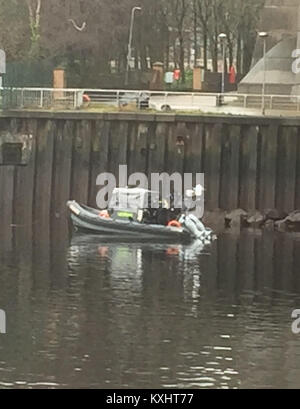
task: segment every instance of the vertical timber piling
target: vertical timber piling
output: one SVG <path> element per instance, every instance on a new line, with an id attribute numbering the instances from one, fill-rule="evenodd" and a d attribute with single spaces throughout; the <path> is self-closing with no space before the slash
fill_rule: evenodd
<path id="1" fill-rule="evenodd" d="M 210 211 L 218 209 L 229 211 L 239 207 L 247 211 L 276 209 L 282 212 L 290 212 L 300 208 L 300 123 L 298 119 L 195 116 L 175 115 L 101 114 L 73 113 L 12 112 L 1 115 L 0 122 L 0 217 L 2 227 L 0 234 L 13 226 L 21 226 L 28 231 L 35 223 L 41 229 L 46 228 L 50 220 L 65 223 L 65 204 L 68 199 L 74 199 L 92 206 L 96 206 L 96 195 L 100 188 L 96 183 L 97 176 L 104 172 L 111 172 L 118 176 L 119 165 L 128 165 L 128 173 L 143 172 L 149 177 L 153 173 L 205 173 L 206 209 Z M 7 148 L 17 149 L 20 144 L 23 157 L 14 159 L 5 156 Z"/>

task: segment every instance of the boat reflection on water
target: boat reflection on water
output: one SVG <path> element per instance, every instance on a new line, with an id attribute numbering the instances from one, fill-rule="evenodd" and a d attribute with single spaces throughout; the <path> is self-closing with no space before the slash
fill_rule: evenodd
<path id="1" fill-rule="evenodd" d="M 167 243 L 114 241 L 98 236 L 74 236 L 71 240 L 64 230 L 41 230 L 41 235 L 34 235 L 34 242 L 21 230 L 17 230 L 13 241 L 6 238 L 0 242 L 0 308 L 6 312 L 8 321 L 7 334 L 1 339 L 0 358 L 0 386 L 32 387 L 44 385 L 53 387 L 106 388 L 241 388 L 300 388 L 300 338 L 291 332 L 291 312 L 300 307 L 300 234 L 279 234 L 244 231 L 240 234 L 220 234 L 217 241 L 204 248 L 196 243 L 189 245 L 176 245 Z"/>
<path id="2" fill-rule="evenodd" d="M 94 268 L 98 265 L 98 275 L 105 270 L 108 288 L 114 291 L 115 297 L 124 299 L 126 293 L 130 299 L 134 293 L 139 299 L 149 292 L 148 297 L 153 298 L 151 286 L 155 283 L 154 297 L 162 293 L 162 289 L 166 286 L 173 289 L 179 298 L 190 299 L 199 297 L 199 291 L 200 287 L 202 258 L 210 255 L 211 246 L 206 246 L 198 241 L 188 245 L 178 244 L 139 242 L 120 242 L 115 239 L 109 240 L 105 237 L 77 235 L 72 238 L 68 259 L 70 271 L 85 274 L 87 264 Z"/>
<path id="3" fill-rule="evenodd" d="M 93 257 L 96 255 L 104 260 L 109 260 L 112 264 L 113 269 L 120 269 L 124 268 L 124 264 L 127 266 L 143 270 L 142 257 L 143 253 L 151 252 L 155 252 L 158 258 L 167 257 L 175 257 L 180 261 L 195 261 L 200 255 L 210 255 L 210 245 L 197 241 L 190 244 L 170 244 L 166 242 L 162 243 L 149 243 L 149 241 L 142 242 L 132 241 L 126 241 L 115 238 L 108 238 L 104 236 L 94 235 L 76 235 L 72 238 L 69 253 L 71 262 L 79 263 L 82 256 L 85 262 L 87 256 Z"/>

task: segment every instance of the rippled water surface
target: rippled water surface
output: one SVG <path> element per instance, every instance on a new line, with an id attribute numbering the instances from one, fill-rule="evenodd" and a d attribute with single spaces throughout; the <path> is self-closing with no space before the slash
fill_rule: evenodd
<path id="1" fill-rule="evenodd" d="M 300 388 L 300 335 L 293 335 L 291 313 L 296 308 L 300 308 L 300 238 L 296 236 L 244 233 L 240 236 L 225 234 L 211 247 L 202 250 L 196 247 L 148 243 L 107 242 L 98 238 L 75 237 L 72 241 L 56 232 L 50 240 L 46 233 L 32 241 L 16 237 L 12 241 L 2 238 L 0 246 L 0 307 L 7 313 L 7 335 L 0 335 L 0 387 L 35 387 L 156 388 L 178 387 L 183 388 Z"/>

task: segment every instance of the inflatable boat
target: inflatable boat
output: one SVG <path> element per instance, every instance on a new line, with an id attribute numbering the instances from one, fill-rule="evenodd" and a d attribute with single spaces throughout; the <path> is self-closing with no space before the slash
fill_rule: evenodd
<path id="1" fill-rule="evenodd" d="M 171 220 L 166 226 L 158 223 L 145 222 L 144 217 L 146 207 L 145 198 L 149 192 L 142 189 L 125 189 L 115 189 L 113 193 L 110 205 L 107 211 L 102 211 L 80 204 L 75 201 L 70 201 L 67 203 L 74 229 L 82 233 L 96 234 L 119 238 L 150 240 L 164 240 L 174 242 L 190 242 L 196 239 L 200 239 L 204 242 L 209 242 L 213 240 L 213 234 L 210 229 L 206 229 L 199 233 L 191 221 L 187 222 L 175 220 Z"/>

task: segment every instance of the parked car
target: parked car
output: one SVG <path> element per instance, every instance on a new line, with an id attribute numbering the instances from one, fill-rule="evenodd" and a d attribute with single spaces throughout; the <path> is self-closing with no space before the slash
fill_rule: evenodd
<path id="1" fill-rule="evenodd" d="M 133 104 L 139 109 L 148 109 L 150 105 L 150 93 L 146 92 L 131 91 L 121 91 L 111 90 L 103 91 L 99 90 L 91 91 L 84 91 L 84 95 L 87 95 L 90 99 L 90 103 L 98 103 L 107 105 L 118 106 L 124 107 L 128 105 Z"/>
<path id="2" fill-rule="evenodd" d="M 149 108 L 150 94 L 146 92 L 138 93 L 140 92 L 126 92 L 124 93 L 120 93 L 119 102 L 120 106 L 125 106 L 130 104 L 135 103 L 137 108 L 140 109 L 147 109 Z"/>

